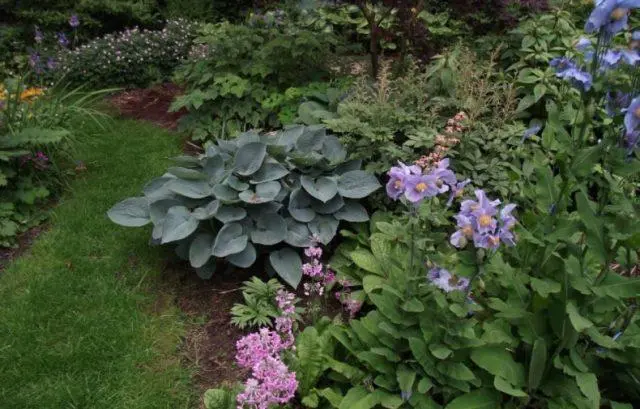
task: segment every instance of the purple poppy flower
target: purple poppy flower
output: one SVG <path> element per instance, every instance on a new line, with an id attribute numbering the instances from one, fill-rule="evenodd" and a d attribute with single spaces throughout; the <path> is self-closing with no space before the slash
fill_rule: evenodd
<path id="1" fill-rule="evenodd" d="M 58 43 L 63 47 L 67 47 L 69 43 L 69 41 L 64 33 L 60 32 L 61 33 L 57 33 L 57 35 Z"/>
<path id="2" fill-rule="evenodd" d="M 498 234 L 501 241 L 506 245 L 510 247 L 514 247 L 516 245 L 514 233 L 509 229 L 507 228 L 501 227 L 499 230 Z"/>
<path id="3" fill-rule="evenodd" d="M 471 218 L 462 214 L 457 214 L 459 215 L 453 216 L 456 218 L 458 230 L 450 237 L 450 242 L 453 246 L 457 248 L 461 248 L 465 247 L 468 241 L 473 238 L 474 233 L 473 222 Z"/>
<path id="4" fill-rule="evenodd" d="M 556 73 L 556 76 L 563 79 L 568 80 L 577 88 L 582 90 L 587 91 L 591 88 L 592 84 L 592 75 L 589 73 L 581 70 L 577 68 L 570 68 L 563 71 Z"/>
<path id="5" fill-rule="evenodd" d="M 566 57 L 556 57 L 549 62 L 549 65 L 554 68 L 555 68 L 557 73 L 563 72 L 569 69 L 576 68 L 576 66 L 574 62 L 570 59 Z"/>
<path id="6" fill-rule="evenodd" d="M 43 42 L 44 37 L 43 33 L 39 30 L 38 26 L 35 26 L 34 33 L 34 38 L 35 42 L 39 44 Z"/>
<path id="7" fill-rule="evenodd" d="M 69 23 L 70 27 L 75 28 L 77 28 L 80 24 L 80 22 L 78 16 L 74 14 L 75 15 L 71 15 L 69 19 Z"/>
<path id="8" fill-rule="evenodd" d="M 410 175 L 405 178 L 406 184 L 405 196 L 411 203 L 417 203 L 428 197 L 434 197 L 440 192 L 436 184 L 437 179 L 432 175 L 424 175 L 420 176 L 416 175 Z"/>
<path id="9" fill-rule="evenodd" d="M 625 126 L 627 134 L 631 134 L 636 131 L 640 123 L 640 97 L 635 97 L 632 101 L 626 110 L 624 121 Z"/>
<path id="10" fill-rule="evenodd" d="M 528 139 L 532 136 L 538 134 L 542 128 L 542 124 L 539 122 L 532 122 L 532 123 L 529 128 L 525 130 L 522 136 L 521 143 L 522 143 Z"/>
<path id="11" fill-rule="evenodd" d="M 474 245 L 476 248 L 480 248 L 494 250 L 498 249 L 500 245 L 500 236 L 496 234 L 492 234 L 488 233 L 487 234 L 483 234 L 475 233 L 473 239 L 474 237 Z"/>
<path id="12" fill-rule="evenodd" d="M 435 267 L 430 270 L 427 275 L 428 280 L 436 287 L 448 293 L 456 290 L 464 291 L 470 286 L 470 280 L 462 277 L 457 277 L 445 269 L 439 267 Z"/>
<path id="13" fill-rule="evenodd" d="M 640 0 L 603 0 L 596 4 L 596 5 L 588 19 L 584 29 L 588 33 L 595 33 L 601 31 L 611 35 L 617 33 L 627 27 L 629 13 L 629 9 L 640 7 Z"/>
<path id="14" fill-rule="evenodd" d="M 46 67 L 47 65 L 47 69 L 51 70 L 55 70 L 57 66 L 57 63 L 54 58 L 50 57 L 48 57 Z"/>
<path id="15" fill-rule="evenodd" d="M 627 149 L 631 151 L 637 147 L 640 141 L 640 130 L 638 130 L 633 132 L 625 134 L 625 137 L 624 142 Z"/>
<path id="16" fill-rule="evenodd" d="M 639 50 L 631 49 L 622 49 L 621 52 L 621 56 L 624 61 L 628 64 L 633 66 L 637 64 L 640 60 L 640 52 L 637 51 Z"/>
<path id="17" fill-rule="evenodd" d="M 455 198 L 460 197 L 463 193 L 466 186 L 471 183 L 471 179 L 467 179 L 467 180 L 460 182 L 456 183 L 455 185 L 451 185 L 451 191 L 446 206 L 449 207 L 451 206 Z"/>
<path id="18" fill-rule="evenodd" d="M 506 204 L 500 212 L 500 219 L 503 227 L 507 229 L 511 229 L 516 223 L 516 219 L 511 214 L 516 207 L 516 204 Z"/>
<path id="19" fill-rule="evenodd" d="M 631 94 L 620 91 L 613 92 L 615 93 L 609 92 L 607 93 L 606 98 L 605 108 L 608 115 L 612 117 L 616 115 L 624 108 L 628 107 L 631 101 Z"/>
<path id="20" fill-rule="evenodd" d="M 406 178 L 411 175 L 421 175 L 422 169 L 418 166 L 408 166 L 399 161 L 398 166 L 390 168 L 388 174 L 390 178 L 386 186 L 387 195 L 394 200 L 396 200 L 405 193 L 406 185 Z"/>
<path id="21" fill-rule="evenodd" d="M 594 49 L 592 41 L 589 38 L 581 37 L 576 43 L 575 48 L 583 54 L 584 60 L 588 62 L 592 61 L 594 53 Z"/>
<path id="22" fill-rule="evenodd" d="M 453 171 L 449 170 L 449 159 L 444 159 L 439 162 L 437 166 L 431 173 L 436 179 L 436 185 L 438 188 L 439 193 L 444 193 L 450 190 L 450 187 L 455 185 L 457 183 L 457 179 Z"/>

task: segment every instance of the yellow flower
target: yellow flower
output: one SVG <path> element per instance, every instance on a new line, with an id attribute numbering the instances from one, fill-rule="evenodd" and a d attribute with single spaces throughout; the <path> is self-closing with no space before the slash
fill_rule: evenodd
<path id="1" fill-rule="evenodd" d="M 21 101 L 29 101 L 40 96 L 44 94 L 44 90 L 40 88 L 36 88 L 32 87 L 33 88 L 29 88 L 21 93 L 20 97 Z"/>

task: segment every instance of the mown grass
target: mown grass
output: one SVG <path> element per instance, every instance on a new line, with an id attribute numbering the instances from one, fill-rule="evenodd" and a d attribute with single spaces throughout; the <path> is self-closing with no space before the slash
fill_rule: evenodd
<path id="1" fill-rule="evenodd" d="M 190 371 L 181 366 L 177 348 L 184 331 L 184 323 L 179 313 L 166 298 L 171 296 L 157 283 L 162 261 L 160 250 L 148 247 L 149 230 L 143 229 L 124 229 L 113 225 L 104 214 L 115 202 L 139 192 L 143 183 L 167 169 L 167 158 L 180 153 L 178 138 L 153 126 L 132 121 L 109 120 L 102 129 L 89 122 L 79 124 L 82 136 L 76 155 L 85 162 L 88 170 L 72 182 L 72 191 L 65 196 L 53 213 L 50 230 L 40 237 L 30 251 L 11 264 L 0 277 L 0 409 L 102 408 L 107 409 L 187 408 L 195 406 L 197 401 L 190 384 Z"/>

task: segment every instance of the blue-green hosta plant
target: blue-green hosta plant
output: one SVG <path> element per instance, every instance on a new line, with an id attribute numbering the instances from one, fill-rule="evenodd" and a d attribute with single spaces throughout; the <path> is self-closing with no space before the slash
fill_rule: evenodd
<path id="1" fill-rule="evenodd" d="M 326 134 L 325 128 L 318 126 L 313 127 L 295 126 L 273 133 L 263 134 L 248 132 L 231 141 L 219 140 L 206 146 L 206 153 L 196 157 L 184 156 L 175 159 L 175 165 L 160 177 L 152 180 L 143 188 L 143 196 L 126 199 L 107 212 L 112 221 L 123 226 L 136 227 L 153 224 L 152 243 L 175 244 L 178 255 L 189 260 L 200 276 L 209 277 L 215 272 L 216 260 L 221 258 L 238 267 L 247 268 L 253 265 L 260 253 L 269 252 L 270 266 L 288 283 L 296 288 L 301 278 L 301 258 L 292 248 L 308 248 L 314 240 L 327 245 L 334 237 L 341 221 L 362 222 L 369 220 L 368 211 L 358 202 L 381 187 L 375 176 L 360 169 L 360 162 L 346 160 L 347 153 L 335 136 Z"/>

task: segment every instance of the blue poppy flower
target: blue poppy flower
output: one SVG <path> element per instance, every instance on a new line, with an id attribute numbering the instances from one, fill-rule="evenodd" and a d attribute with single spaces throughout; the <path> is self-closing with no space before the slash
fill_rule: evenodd
<path id="1" fill-rule="evenodd" d="M 586 33 L 595 33 L 601 30 L 608 34 L 615 34 L 627 27 L 629 13 L 629 9 L 640 8 L 640 0 L 601 0 L 595 7 L 589 17 L 585 26 Z"/>
<path id="2" fill-rule="evenodd" d="M 542 124 L 538 121 L 532 121 L 529 128 L 524 131 L 522 138 L 521 143 L 525 141 L 531 137 L 531 136 L 536 135 L 539 133 L 542 128 Z"/>
<path id="3" fill-rule="evenodd" d="M 571 68 L 557 73 L 556 76 L 563 79 L 568 80 L 577 88 L 582 90 L 587 91 L 591 88 L 593 79 L 591 74 L 587 72 L 581 70 L 577 68 Z"/>
<path id="4" fill-rule="evenodd" d="M 582 53 L 585 61 L 590 62 L 592 61 L 594 53 L 594 49 L 592 41 L 589 38 L 582 37 L 576 42 L 575 46 L 576 50 Z"/>
<path id="5" fill-rule="evenodd" d="M 640 97 L 635 97 L 632 101 L 626 111 L 624 122 L 627 134 L 631 134 L 636 131 L 640 124 Z"/>

